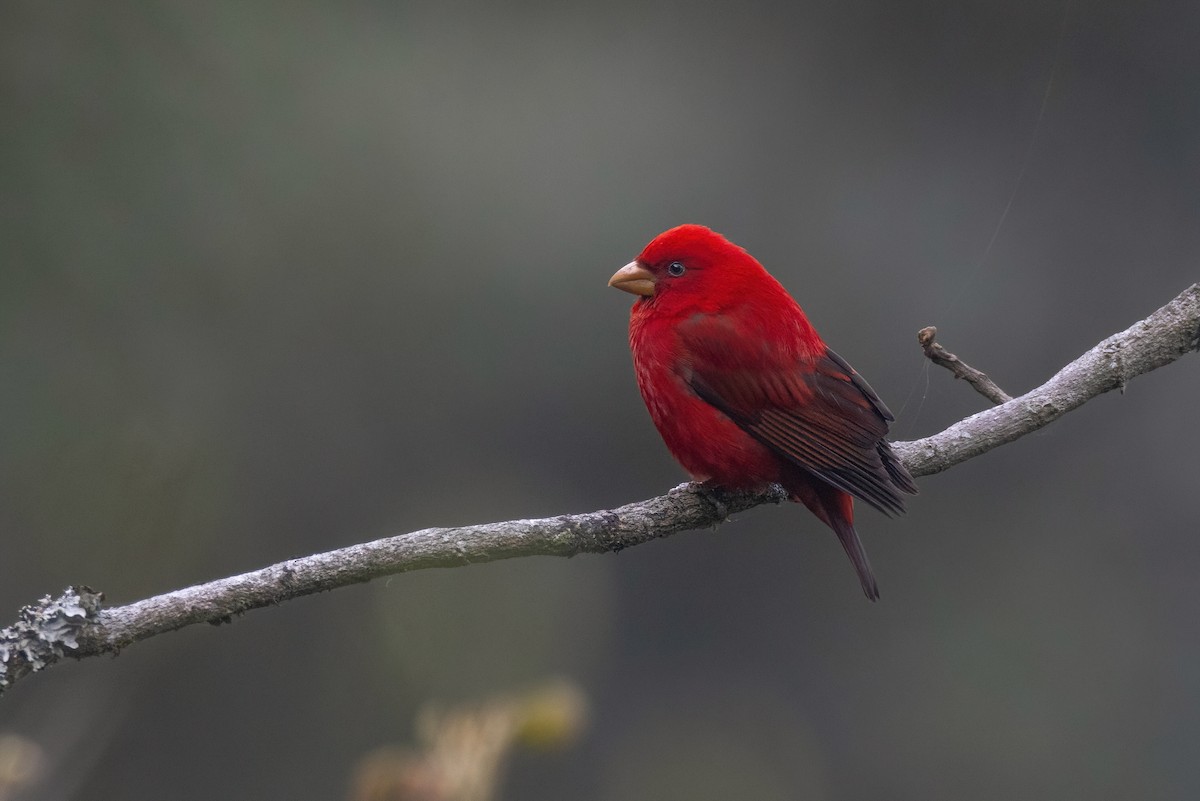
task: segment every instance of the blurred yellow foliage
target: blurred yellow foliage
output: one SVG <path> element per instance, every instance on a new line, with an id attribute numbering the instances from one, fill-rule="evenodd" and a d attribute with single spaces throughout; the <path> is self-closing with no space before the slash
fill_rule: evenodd
<path id="1" fill-rule="evenodd" d="M 563 747 L 575 741 L 586 724 L 587 702 L 582 692 L 570 682 L 557 680 L 520 696 L 496 696 L 481 703 L 465 705 L 443 710 L 431 703 L 420 710 L 416 720 L 416 733 L 420 746 L 415 750 L 398 747 L 383 747 L 361 758 L 353 773 L 349 798 L 353 801 L 492 801 L 502 777 L 506 758 L 516 744 L 537 749 Z"/>
<path id="2" fill-rule="evenodd" d="M 0 801 L 6 801 L 14 796 L 21 789 L 37 779 L 42 772 L 45 760 L 43 750 L 37 743 L 23 736 L 8 733 L 0 735 Z"/>

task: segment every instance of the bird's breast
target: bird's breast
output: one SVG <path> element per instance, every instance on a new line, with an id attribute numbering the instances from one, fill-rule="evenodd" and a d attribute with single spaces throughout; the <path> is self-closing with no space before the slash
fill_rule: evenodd
<path id="1" fill-rule="evenodd" d="M 759 442 L 751 437 L 722 412 L 699 397 L 688 382 L 691 366 L 687 352 L 670 326 L 657 327 L 651 320 L 631 325 L 630 342 L 638 385 L 653 422 L 673 456 L 695 480 L 710 480 L 731 488 L 756 488 L 780 480 L 781 460 Z"/>

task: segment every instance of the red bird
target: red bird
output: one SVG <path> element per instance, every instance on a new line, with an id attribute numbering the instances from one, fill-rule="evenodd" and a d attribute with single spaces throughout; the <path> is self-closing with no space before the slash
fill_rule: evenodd
<path id="1" fill-rule="evenodd" d="M 873 601 L 879 597 L 877 584 L 853 523 L 854 496 L 891 516 L 904 512 L 903 493 L 916 494 L 918 488 L 885 439 L 893 415 L 867 383 L 843 359 L 827 347 L 789 293 L 746 251 L 704 226 L 688 224 L 671 229 L 654 238 L 635 260 L 615 273 L 608 285 L 639 296 L 632 307 L 629 337 L 638 384 L 653 421 L 671 453 L 694 479 L 733 489 L 756 489 L 777 482 L 834 531 L 857 571 L 865 594 Z"/>

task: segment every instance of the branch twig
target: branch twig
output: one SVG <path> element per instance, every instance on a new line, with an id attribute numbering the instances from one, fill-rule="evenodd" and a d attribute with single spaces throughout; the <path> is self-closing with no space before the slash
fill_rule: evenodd
<path id="1" fill-rule="evenodd" d="M 911 442 L 893 442 L 893 448 L 914 477 L 936 473 L 1039 429 L 1094 397 L 1115 389 L 1123 390 L 1130 380 L 1167 364 L 1200 347 L 1200 284 L 1194 284 L 1153 314 L 1122 332 L 1110 336 L 1067 365 L 1043 385 L 1021 396 L 980 412 L 952 425 L 938 434 Z"/>
<path id="2" fill-rule="evenodd" d="M 115 652 L 142 639 L 198 623 L 220 623 L 249 610 L 391 574 L 532 555 L 570 555 L 616 551 L 685 530 L 712 527 L 734 514 L 764 503 L 782 501 L 786 494 L 777 486 L 758 493 L 733 493 L 685 483 L 664 495 L 610 510 L 533 520 L 518 520 L 456 528 L 433 528 L 282 562 L 259 570 L 186 588 L 119 607 L 102 609 L 91 590 L 70 588 L 64 595 L 23 609 L 20 623 L 0 631 L 0 694 L 27 673 L 46 667 L 67 654 L 77 658 Z M 932 436 L 910 442 L 892 443 L 897 455 L 915 477 L 937 473 L 1036 430 L 1096 396 L 1125 386 L 1131 379 L 1169 363 L 1200 346 L 1200 287 L 1197 283 L 1141 322 L 1108 338 L 1063 368 L 1041 387 L 965 419 Z"/>
<path id="3" fill-rule="evenodd" d="M 926 357 L 935 363 L 950 370 L 955 377 L 966 381 L 994 404 L 1001 404 L 1013 399 L 1012 397 L 999 388 L 986 374 L 970 366 L 953 354 L 945 350 L 935 339 L 938 329 L 934 326 L 928 326 L 918 332 L 918 340 Z"/>

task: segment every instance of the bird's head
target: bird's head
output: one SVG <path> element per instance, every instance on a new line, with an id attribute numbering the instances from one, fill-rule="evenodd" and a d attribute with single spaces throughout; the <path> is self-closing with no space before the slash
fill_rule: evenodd
<path id="1" fill-rule="evenodd" d="M 634 261 L 617 271 L 608 282 L 610 286 L 639 296 L 639 302 L 653 303 L 657 307 L 668 305 L 685 305 L 694 309 L 718 303 L 724 303 L 765 273 L 760 264 L 744 250 L 705 226 L 686 224 L 671 229 L 655 237 Z"/>

